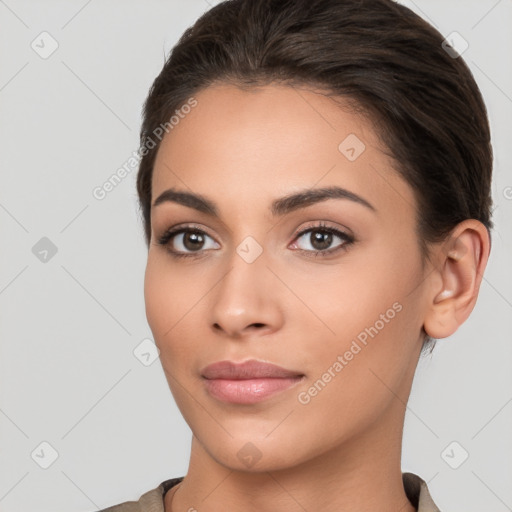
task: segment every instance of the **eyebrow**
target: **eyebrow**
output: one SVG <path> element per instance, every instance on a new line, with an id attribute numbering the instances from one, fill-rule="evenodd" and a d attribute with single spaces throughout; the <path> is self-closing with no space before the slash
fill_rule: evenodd
<path id="1" fill-rule="evenodd" d="M 376 208 L 363 198 L 353 192 L 337 186 L 331 186 L 322 188 L 306 189 L 274 200 L 271 205 L 271 212 L 273 216 L 282 216 L 302 208 L 330 199 L 345 199 L 359 204 L 376 213 Z M 176 190 L 171 188 L 165 191 L 157 197 L 152 206 L 153 208 L 166 202 L 173 202 L 185 206 L 214 217 L 219 217 L 219 211 L 215 203 L 211 200 L 199 194 L 183 191 Z"/>

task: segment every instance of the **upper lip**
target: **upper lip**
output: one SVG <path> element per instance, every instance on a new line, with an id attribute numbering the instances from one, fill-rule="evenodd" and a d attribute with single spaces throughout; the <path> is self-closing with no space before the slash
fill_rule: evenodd
<path id="1" fill-rule="evenodd" d="M 303 376 L 300 372 L 292 371 L 270 363 L 262 362 L 255 360 L 249 360 L 241 363 L 237 363 L 226 360 L 213 363 L 207 366 L 201 371 L 201 375 L 207 379 L 228 379 L 237 380 L 263 378 L 287 378 Z"/>

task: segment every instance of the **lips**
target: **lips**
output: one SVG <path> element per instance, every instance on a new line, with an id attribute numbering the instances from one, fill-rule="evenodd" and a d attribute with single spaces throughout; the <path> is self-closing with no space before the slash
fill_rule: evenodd
<path id="1" fill-rule="evenodd" d="M 242 363 L 236 363 L 229 361 L 221 361 L 207 366 L 202 370 L 201 374 L 205 379 L 211 379 L 245 380 L 250 379 L 279 378 L 294 378 L 304 376 L 300 372 L 292 371 L 270 363 L 265 363 L 254 360 L 250 360 Z"/>
<path id="2" fill-rule="evenodd" d="M 305 376 L 299 372 L 283 368 L 273 364 L 252 360 L 241 363 L 236 363 L 229 361 L 222 361 L 209 365 L 203 369 L 201 373 L 206 390 L 214 398 L 220 401 L 235 404 L 254 404 L 293 387 L 303 380 Z"/>

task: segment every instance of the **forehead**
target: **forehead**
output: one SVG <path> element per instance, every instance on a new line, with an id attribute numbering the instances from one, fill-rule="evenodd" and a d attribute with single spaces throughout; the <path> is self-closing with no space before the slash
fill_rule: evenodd
<path id="1" fill-rule="evenodd" d="M 264 194 L 270 199 L 306 187 L 340 185 L 366 198 L 375 206 L 402 200 L 405 211 L 414 204 L 412 191 L 393 169 L 391 160 L 382 151 L 382 146 L 369 120 L 347 109 L 342 100 L 331 98 L 310 88 L 273 85 L 243 90 L 233 85 L 220 84 L 205 89 L 194 95 L 197 103 L 163 139 L 156 158 L 152 183 L 152 199 L 169 187 L 189 189 L 207 196 L 221 195 L 224 200 L 249 200 L 257 193 L 260 200 Z"/>

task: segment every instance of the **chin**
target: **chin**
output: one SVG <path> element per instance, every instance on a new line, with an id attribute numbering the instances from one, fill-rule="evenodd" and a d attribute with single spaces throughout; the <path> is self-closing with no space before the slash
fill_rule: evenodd
<path id="1" fill-rule="evenodd" d="M 233 446 L 210 452 L 212 457 L 220 464 L 229 469 L 234 471 L 251 473 L 253 474 L 284 470 L 297 465 L 298 461 L 291 454 L 274 450 L 267 446 L 258 445 L 249 440 L 241 443 L 234 442 Z"/>
<path id="2" fill-rule="evenodd" d="M 241 429 L 237 432 L 228 429 L 231 435 L 212 436 L 210 432 L 203 432 L 200 443 L 205 451 L 219 464 L 233 471 L 255 473 L 284 470 L 298 465 L 314 456 L 315 447 L 310 444 L 307 448 L 311 453 L 302 450 L 304 443 L 301 439 L 296 429 L 294 429 L 294 435 L 290 435 L 284 428 L 279 435 L 268 436 L 268 430 L 263 434 L 259 434 L 250 429 Z M 193 431 L 201 435 L 201 429 Z"/>

